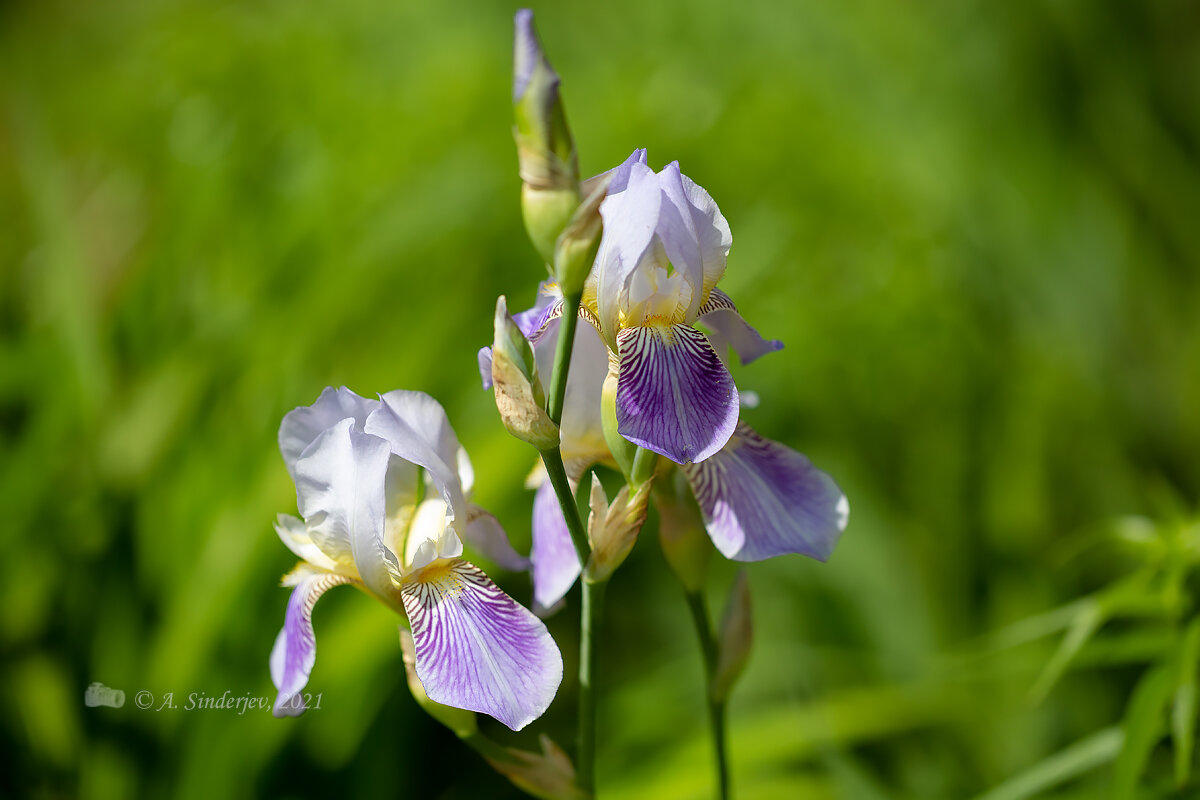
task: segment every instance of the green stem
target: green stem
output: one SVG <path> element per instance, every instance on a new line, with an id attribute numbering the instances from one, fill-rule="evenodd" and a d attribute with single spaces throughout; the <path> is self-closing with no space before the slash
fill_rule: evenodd
<path id="1" fill-rule="evenodd" d="M 591 583 L 585 579 L 581 581 L 581 597 L 578 734 L 576 764 L 578 787 L 589 797 L 595 797 L 596 691 L 596 641 L 605 586 L 604 582 Z M 564 296 L 560 328 L 547 404 L 547 413 L 556 425 L 561 423 L 565 401 L 566 389 L 581 296 L 576 294 Z M 541 451 L 541 455 L 581 565 L 586 568 L 590 553 L 588 538 L 567 476 L 560 448 Z"/>
<path id="2" fill-rule="evenodd" d="M 560 449 L 556 447 L 540 453 L 545 467 L 561 509 L 574 546 L 582 566 L 587 564 L 590 551 L 586 530 L 583 524 L 565 469 Z"/>
<path id="3" fill-rule="evenodd" d="M 631 490 L 635 490 L 653 477 L 658 458 L 658 453 L 639 446 L 636 450 L 630 476 Z"/>
<path id="4" fill-rule="evenodd" d="M 595 796 L 595 759 L 597 650 L 596 643 L 607 581 L 590 582 L 585 579 L 582 583 L 582 597 L 579 674 L 580 682 L 577 771 L 577 781 L 580 788 L 590 796 Z"/>
<path id="5" fill-rule="evenodd" d="M 687 601 L 699 640 L 705 666 L 706 684 L 705 698 L 708 709 L 708 714 L 719 788 L 719 797 L 723 800 L 730 800 L 730 780 L 726 744 L 725 701 L 714 699 L 712 689 L 716 674 L 718 655 L 717 645 L 706 603 L 701 592 L 686 592 Z"/>
<path id="6" fill-rule="evenodd" d="M 551 384 L 547 407 L 547 412 L 554 424 L 560 425 L 563 412 L 567 381 L 581 298 L 580 293 L 569 296 L 564 296 L 560 328 L 551 380 Z"/>

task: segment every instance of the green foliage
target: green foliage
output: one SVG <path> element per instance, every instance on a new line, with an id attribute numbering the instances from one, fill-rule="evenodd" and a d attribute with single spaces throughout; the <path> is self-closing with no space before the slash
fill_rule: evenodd
<path id="1" fill-rule="evenodd" d="M 655 168 L 674 159 L 718 201 L 734 232 L 725 288 L 754 325 L 787 347 L 734 374 L 762 403 L 745 414 L 755 428 L 804 452 L 841 482 L 853 506 L 849 531 L 828 565 L 795 558 L 750 565 L 756 643 L 729 707 L 732 772 L 740 798 L 1045 796 L 1093 798 L 1118 787 L 1141 798 L 1194 795 L 1197 636 L 1194 503 L 1200 498 L 1200 104 L 1194 3 L 844 3 L 698 0 L 681 10 L 654 3 L 546 4 L 537 20 L 562 80 L 584 176 L 603 171 L 644 145 Z M 270 527 L 296 500 L 273 441 L 280 417 L 333 383 L 369 393 L 410 387 L 439 397 L 474 459 L 478 502 L 499 515 L 520 549 L 528 546 L 527 448 L 504 431 L 475 371 L 475 349 L 488 342 L 496 296 L 523 308 L 545 268 L 522 230 L 509 82 L 512 6 L 483 3 L 39 3 L 0 4 L 0 605 L 0 739 L 10 756 L 0 784 L 3 796 L 518 796 L 512 788 L 411 702 L 390 612 L 357 592 L 333 590 L 316 612 L 319 709 L 291 722 L 257 714 L 136 709 L 135 692 L 271 695 L 266 662 L 287 598 L 275 582 L 294 562 Z M 598 775 L 602 797 L 708 797 L 702 671 L 684 603 L 651 535 L 644 537 L 607 589 Z M 540 731 L 571 742 L 575 687 L 568 681 Z M 95 680 L 127 692 L 124 708 L 84 707 L 83 692 Z M 549 621 L 574 673 L 574 613 Z M 528 600 L 527 578 L 496 573 L 507 590 Z M 729 586 L 734 566 L 715 562 L 710 585 Z M 504 742 L 538 750 L 536 731 Z"/>

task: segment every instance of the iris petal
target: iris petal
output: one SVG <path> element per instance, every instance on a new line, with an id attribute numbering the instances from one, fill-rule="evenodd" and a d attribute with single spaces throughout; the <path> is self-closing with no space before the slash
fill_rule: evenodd
<path id="1" fill-rule="evenodd" d="M 460 559 L 438 561 L 406 580 L 402 590 L 404 605 L 411 624 L 415 648 L 416 671 L 429 698 L 442 704 L 489 714 L 514 730 L 519 730 L 545 712 L 562 681 L 562 656 L 543 623 L 502 591 L 477 567 Z"/>
<path id="2" fill-rule="evenodd" d="M 778 340 L 766 340 L 751 326 L 747 323 L 737 310 L 731 299 L 722 291 L 714 289 L 705 303 L 699 310 L 699 322 L 711 330 L 710 339 L 719 352 L 722 347 L 733 347 L 743 365 L 748 364 L 763 355 L 783 349 L 783 343 Z"/>
<path id="3" fill-rule="evenodd" d="M 382 404 L 366 419 L 365 432 L 387 439 L 393 453 L 400 458 L 424 468 L 448 505 L 455 520 L 455 526 L 461 531 L 469 516 L 458 468 L 458 455 L 460 445 L 443 408 L 437 401 L 423 392 L 396 390 L 381 396 Z"/>
<path id="4" fill-rule="evenodd" d="M 385 479 L 389 457 L 389 444 L 379 437 L 364 433 L 356 428 L 354 419 L 347 418 L 327 429 L 306 449 L 305 454 L 296 464 L 295 476 L 299 509 L 315 542 L 328 555 L 340 562 L 340 554 L 348 550 L 363 581 L 374 593 L 386 599 L 399 576 L 399 565 L 394 554 L 383 543 L 386 519 Z"/>
<path id="5" fill-rule="evenodd" d="M 662 197 L 656 174 L 642 163 L 636 162 L 629 165 L 628 183 L 623 191 L 615 192 L 611 189 L 600 210 L 604 225 L 604 232 L 595 264 L 596 298 L 599 322 L 607 337 L 615 337 L 623 298 L 631 276 L 650 247 L 659 215 Z"/>
<path id="6" fill-rule="evenodd" d="M 723 450 L 704 462 L 682 467 L 702 511 L 707 529 L 715 545 L 726 557 L 741 561 L 756 561 L 787 553 L 801 553 L 822 561 L 829 557 L 848 521 L 848 504 L 844 495 L 830 476 L 813 466 L 805 456 L 779 443 L 766 439 L 743 423 Z"/>
<path id="7" fill-rule="evenodd" d="M 581 566 L 562 512 L 551 484 L 547 479 L 537 490 L 534 501 L 532 524 L 532 550 L 531 555 L 535 608 L 544 612 L 554 607 L 568 592 L 581 572 Z"/>
<path id="8" fill-rule="evenodd" d="M 278 441 L 281 452 L 290 474 L 295 477 L 295 463 L 321 433 L 343 419 L 353 418 L 360 428 L 369 414 L 379 405 L 379 400 L 363 398 L 344 386 L 337 389 L 328 386 L 311 406 L 299 407 L 285 415 L 278 433 Z"/>
<path id="9" fill-rule="evenodd" d="M 464 539 L 478 551 L 506 570 L 515 571 L 524 571 L 530 567 L 530 560 L 516 552 L 502 526 L 495 516 L 478 506 L 471 504 L 469 508 L 470 519 L 465 530 Z"/>
<path id="10" fill-rule="evenodd" d="M 680 464 L 703 461 L 721 449 L 733 433 L 739 414 L 738 393 L 731 376 L 704 334 L 686 325 L 628 327 L 617 336 L 620 367 L 617 391 L 617 411 L 618 431 L 627 440 L 665 456 Z"/>
<path id="11" fill-rule="evenodd" d="M 288 603 L 284 626 L 277 637 L 269 661 L 272 680 L 279 692 L 273 712 L 276 717 L 297 716 L 305 710 L 305 704 L 299 693 L 306 685 L 315 661 L 315 635 L 312 622 L 313 607 L 323 593 L 334 586 L 354 582 L 349 577 L 310 568 L 306 565 L 302 565 L 285 579 L 285 585 L 295 585 Z"/>

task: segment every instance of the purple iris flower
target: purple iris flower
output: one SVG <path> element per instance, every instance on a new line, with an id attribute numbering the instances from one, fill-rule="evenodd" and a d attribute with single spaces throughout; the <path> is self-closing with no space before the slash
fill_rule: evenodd
<path id="1" fill-rule="evenodd" d="M 618 432 L 626 439 L 681 464 L 701 462 L 721 450 L 733 435 L 739 415 L 739 392 L 709 336 L 694 327 L 700 321 L 721 336 L 738 339 L 745 347 L 741 355 L 746 361 L 783 346 L 778 342 L 766 342 L 743 321 L 730 300 L 715 287 L 725 270 L 732 239 L 728 224 L 710 195 L 681 172 L 676 161 L 656 173 L 647 166 L 645 149 L 636 151 L 610 174 L 608 193 L 600 209 L 604 227 L 602 241 L 581 302 L 591 312 L 604 341 L 619 360 L 616 406 Z"/>
<path id="2" fill-rule="evenodd" d="M 702 512 L 707 532 L 720 553 L 734 561 L 756 561 L 783 554 L 798 553 L 825 561 L 831 554 L 847 523 L 849 508 L 844 494 L 830 476 L 812 465 L 805 456 L 780 443 L 765 438 L 740 420 L 723 446 L 703 462 L 680 465 Z M 577 479 L 589 465 L 614 463 L 602 434 L 600 387 L 608 370 L 610 354 L 594 328 L 581 325 L 576 334 L 561 430 L 561 446 L 569 473 Z M 532 555 L 535 608 L 550 609 L 562 599 L 580 573 L 580 566 L 552 488 L 547 480 L 536 484 L 532 526 Z M 701 319 L 710 330 L 709 339 L 723 354 L 731 347 L 745 363 L 778 347 L 764 341 L 737 316 L 731 305 Z M 558 330 L 553 287 L 543 285 L 537 306 L 514 317 L 533 343 L 538 360 L 553 358 Z"/>
<path id="3" fill-rule="evenodd" d="M 350 583 L 371 594 L 409 619 L 415 646 L 416 671 L 429 697 L 437 703 L 489 714 L 516 731 L 543 714 L 562 680 L 562 656 L 542 622 L 498 588 L 479 568 L 462 558 L 464 538 L 506 569 L 525 569 L 529 563 L 513 551 L 495 518 L 469 502 L 473 472 L 441 405 L 422 392 L 394 391 L 372 401 L 343 388 L 325 390 L 314 404 L 286 414 L 279 432 L 280 449 L 296 486 L 300 518 L 281 514 L 275 527 L 284 543 L 303 560 L 282 582 L 294 588 L 270 660 L 271 676 L 279 692 L 274 711 L 277 716 L 295 715 L 305 710 L 301 694 L 315 662 L 315 638 L 311 615 L 316 600 L 331 587 Z"/>

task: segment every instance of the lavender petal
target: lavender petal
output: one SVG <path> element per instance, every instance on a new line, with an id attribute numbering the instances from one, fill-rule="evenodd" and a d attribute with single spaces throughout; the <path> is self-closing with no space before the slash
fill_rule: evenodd
<path id="1" fill-rule="evenodd" d="M 665 456 L 680 464 L 702 461 L 722 448 L 733 433 L 739 414 L 738 393 L 731 376 L 704 334 L 686 325 L 628 327 L 617 336 L 620 367 L 617 391 L 617 411 L 618 431 L 627 440 Z"/>
<path id="2" fill-rule="evenodd" d="M 780 340 L 766 340 L 751 326 L 747 323 L 737 310 L 731 299 L 722 291 L 714 289 L 705 304 L 700 308 L 698 321 L 711 330 L 710 339 L 719 353 L 723 347 L 732 347 L 743 365 L 748 364 L 765 354 L 781 350 L 784 345 Z"/>
<path id="3" fill-rule="evenodd" d="M 547 479 L 537 490 L 534 501 L 532 524 L 532 550 L 531 554 L 535 609 L 541 612 L 548 612 L 567 594 L 581 572 L 581 566 L 562 512 L 551 484 Z"/>
<path id="4" fill-rule="evenodd" d="M 704 462 L 682 467 L 702 511 L 707 529 L 715 545 L 726 557 L 741 561 L 756 561 L 787 553 L 800 553 L 822 561 L 829 557 L 848 521 L 848 504 L 844 495 L 829 475 L 813 466 L 805 456 L 779 443 L 766 439 L 744 424 L 739 424 L 736 432 L 724 449 Z"/>
<path id="5" fill-rule="evenodd" d="M 488 714 L 517 731 L 544 713 L 561 683 L 563 666 L 560 652 L 543 623 L 502 591 L 477 567 L 460 559 L 436 562 L 405 582 L 402 592 L 405 609 L 410 621 L 415 648 L 416 671 L 429 698 L 439 703 Z"/>
<path id="6" fill-rule="evenodd" d="M 312 622 L 312 613 L 315 603 L 325 591 L 335 586 L 353 582 L 348 576 L 311 569 L 303 564 L 288 578 L 296 582 L 287 606 L 284 625 L 277 637 L 269 661 L 272 680 L 279 692 L 272 712 L 276 717 L 297 716 L 306 709 L 300 693 L 306 685 L 315 661 L 315 635 Z"/>

